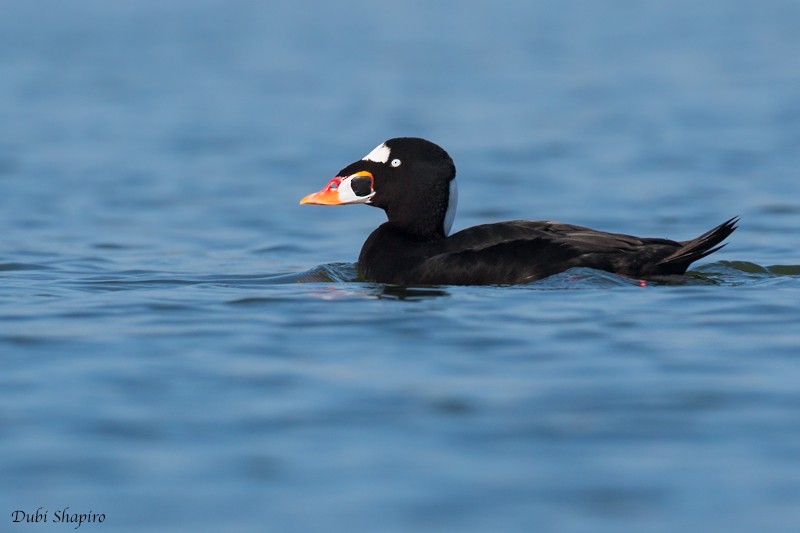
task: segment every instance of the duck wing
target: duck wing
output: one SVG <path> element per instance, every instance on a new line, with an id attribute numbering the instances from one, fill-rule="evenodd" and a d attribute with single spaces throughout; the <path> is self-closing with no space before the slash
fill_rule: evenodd
<path id="1" fill-rule="evenodd" d="M 440 248 L 419 264 L 409 276 L 423 284 L 510 284 L 531 282 L 574 267 L 594 268 L 632 277 L 646 277 L 658 275 L 683 274 L 691 263 L 720 249 L 719 243 L 735 230 L 738 218 L 733 218 L 695 239 L 681 242 L 662 238 L 646 238 L 594 230 L 586 227 L 547 221 L 514 221 L 476 226 L 461 231 L 444 240 L 444 249 Z"/>

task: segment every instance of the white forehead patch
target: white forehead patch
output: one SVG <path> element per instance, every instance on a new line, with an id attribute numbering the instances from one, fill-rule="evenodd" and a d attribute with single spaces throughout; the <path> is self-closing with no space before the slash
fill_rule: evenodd
<path id="1" fill-rule="evenodd" d="M 389 159 L 391 152 L 390 148 L 385 145 L 385 143 L 382 143 L 365 156 L 362 160 L 370 161 L 380 163 L 386 163 Z"/>

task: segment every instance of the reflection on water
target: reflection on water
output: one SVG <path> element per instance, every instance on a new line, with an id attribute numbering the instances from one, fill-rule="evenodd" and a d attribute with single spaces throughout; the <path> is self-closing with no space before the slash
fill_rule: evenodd
<path id="1" fill-rule="evenodd" d="M 430 287 L 426 288 L 420 287 L 409 287 L 389 285 L 379 285 L 376 289 L 376 293 L 379 298 L 384 298 L 394 300 L 412 301 L 429 298 L 433 298 L 445 296 L 450 296 L 445 288 L 436 288 Z"/>

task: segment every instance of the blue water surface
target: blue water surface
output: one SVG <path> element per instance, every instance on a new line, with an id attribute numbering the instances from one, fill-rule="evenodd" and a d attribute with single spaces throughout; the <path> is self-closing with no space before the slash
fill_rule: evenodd
<path id="1" fill-rule="evenodd" d="M 631 2 L 483 1 L 331 2 L 5 0 L 0 10 L 0 528 L 4 531 L 71 531 L 75 524 L 54 523 L 56 511 L 104 515 L 79 531 L 606 532 L 800 531 L 800 234 L 800 4 L 791 0 Z M 388 137 L 419 135 L 445 146 L 457 163 L 461 203 L 454 230 L 499 219 L 551 219 L 646 236 L 689 239 L 738 214 L 742 223 L 725 249 L 698 263 L 687 277 L 645 283 L 591 270 L 574 270 L 529 285 L 508 287 L 392 287 L 358 281 L 354 264 L 362 242 L 385 215 L 369 207 L 317 208 L 297 202 Z M 14 523 L 14 512 L 41 509 L 49 522 Z"/>

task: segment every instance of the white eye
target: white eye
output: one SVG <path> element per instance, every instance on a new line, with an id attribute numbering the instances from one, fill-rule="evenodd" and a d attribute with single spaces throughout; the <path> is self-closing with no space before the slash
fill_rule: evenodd
<path id="1" fill-rule="evenodd" d="M 398 167 L 401 165 L 401 161 L 398 159 L 393 159 L 390 164 L 391 164 L 392 167 Z"/>

